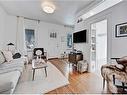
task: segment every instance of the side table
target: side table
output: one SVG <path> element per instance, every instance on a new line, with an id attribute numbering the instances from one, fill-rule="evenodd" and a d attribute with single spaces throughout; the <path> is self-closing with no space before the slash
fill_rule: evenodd
<path id="1" fill-rule="evenodd" d="M 46 63 L 42 58 L 41 62 L 40 60 L 33 59 L 32 62 L 33 77 L 32 80 L 34 80 L 35 72 L 35 70 L 39 69 L 43 69 L 44 67 L 45 71 L 46 78 L 47 76 L 47 67 L 48 67 Z"/>

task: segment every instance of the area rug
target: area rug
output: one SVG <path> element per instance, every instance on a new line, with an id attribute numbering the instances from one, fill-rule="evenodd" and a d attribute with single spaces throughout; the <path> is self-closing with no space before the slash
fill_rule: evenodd
<path id="1" fill-rule="evenodd" d="M 16 88 L 14 93 L 17 94 L 41 94 L 46 93 L 50 91 L 54 90 L 58 88 L 69 84 L 69 82 L 67 78 L 52 64 L 49 62 L 47 62 L 48 68 L 47 66 L 47 71 L 48 75 L 46 78 L 45 75 L 44 69 L 36 70 L 35 74 L 35 78 L 33 82 L 32 79 L 32 70 L 30 66 L 27 70 L 26 71 L 25 69 L 22 75 Z"/>

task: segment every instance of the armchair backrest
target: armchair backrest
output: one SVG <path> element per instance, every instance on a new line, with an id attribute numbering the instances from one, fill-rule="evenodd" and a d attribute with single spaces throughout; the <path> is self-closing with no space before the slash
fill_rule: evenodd
<path id="1" fill-rule="evenodd" d="M 33 52 L 33 56 L 37 56 L 36 51 L 38 50 L 42 51 L 42 54 L 40 55 L 44 55 L 44 48 L 34 48 Z"/>

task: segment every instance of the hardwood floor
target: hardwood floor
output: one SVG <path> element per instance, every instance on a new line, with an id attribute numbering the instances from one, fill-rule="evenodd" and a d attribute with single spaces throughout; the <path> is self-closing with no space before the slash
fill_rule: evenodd
<path id="1" fill-rule="evenodd" d="M 72 69 L 72 67 L 71 65 L 69 69 L 69 64 L 66 64 L 62 61 L 58 59 L 53 59 L 55 60 L 50 60 L 50 62 L 56 66 L 64 75 L 68 73 L 69 75 L 69 80 L 70 84 L 60 88 L 54 90 L 49 92 L 49 93 L 46 94 L 94 94 L 92 93 L 97 94 L 107 93 L 106 88 L 105 91 L 103 91 L 102 82 L 102 77 L 97 75 L 93 73 L 86 73 L 88 72 L 81 74 L 80 74 L 76 71 Z"/>

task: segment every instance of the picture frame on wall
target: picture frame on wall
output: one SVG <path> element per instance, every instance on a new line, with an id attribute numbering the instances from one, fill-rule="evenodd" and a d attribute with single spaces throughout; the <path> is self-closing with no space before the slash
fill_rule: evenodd
<path id="1" fill-rule="evenodd" d="M 117 24 L 115 27 L 115 33 L 116 31 L 115 36 L 118 37 L 127 37 L 127 22 L 125 23 Z"/>
<path id="2" fill-rule="evenodd" d="M 57 33 L 56 32 L 52 32 L 51 34 L 50 32 L 50 38 L 57 38 Z"/>

